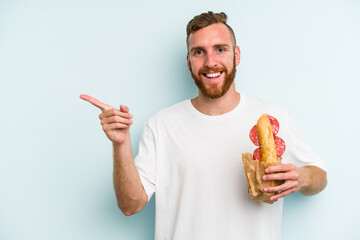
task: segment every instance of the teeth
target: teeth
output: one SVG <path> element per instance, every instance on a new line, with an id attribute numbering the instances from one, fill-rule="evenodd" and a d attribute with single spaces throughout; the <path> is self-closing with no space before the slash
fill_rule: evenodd
<path id="1" fill-rule="evenodd" d="M 211 78 L 220 76 L 221 73 L 219 72 L 215 73 L 208 73 L 207 72 L 206 77 Z"/>

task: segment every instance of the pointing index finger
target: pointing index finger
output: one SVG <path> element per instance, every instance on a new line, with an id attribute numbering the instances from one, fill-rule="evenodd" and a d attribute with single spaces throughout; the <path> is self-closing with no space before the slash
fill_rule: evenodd
<path id="1" fill-rule="evenodd" d="M 103 103 L 100 101 L 90 96 L 86 95 L 80 95 L 80 98 L 88 102 L 97 107 L 101 110 L 103 111 L 105 110 L 112 109 L 113 107 L 104 103 Z"/>

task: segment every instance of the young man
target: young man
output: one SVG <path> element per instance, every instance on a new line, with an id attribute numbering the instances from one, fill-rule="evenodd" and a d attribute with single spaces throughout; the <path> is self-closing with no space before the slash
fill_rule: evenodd
<path id="1" fill-rule="evenodd" d="M 281 108 L 252 97 L 236 92 L 234 80 L 237 66 L 240 62 L 240 50 L 236 43 L 233 31 L 226 23 L 226 15 L 222 13 L 216 14 L 210 12 L 194 17 L 187 26 L 188 67 L 199 89 L 198 97 L 177 104 L 159 112 L 146 123 L 135 163 L 131 149 L 129 131 L 132 116 L 126 106 L 121 106 L 119 110 L 86 95 L 80 96 L 104 111 L 100 115 L 101 123 L 106 134 L 113 143 L 114 153 L 114 185 L 119 207 L 126 216 L 139 212 L 156 191 L 156 224 L 155 239 L 161 240 L 166 239 L 180 240 L 189 239 L 281 239 L 282 197 L 298 191 L 306 195 L 312 195 L 321 191 L 326 185 L 326 173 L 323 169 L 323 161 L 315 155 L 309 146 L 304 142 L 287 112 Z M 263 180 L 284 180 L 283 185 L 263 190 L 277 193 L 271 200 L 280 200 L 272 204 L 254 202 L 249 196 L 241 157 L 243 152 L 247 152 L 254 148 L 248 137 L 249 131 L 262 113 L 267 113 L 277 118 L 281 125 L 279 134 L 285 141 L 287 145 L 282 164 L 268 168 Z"/>

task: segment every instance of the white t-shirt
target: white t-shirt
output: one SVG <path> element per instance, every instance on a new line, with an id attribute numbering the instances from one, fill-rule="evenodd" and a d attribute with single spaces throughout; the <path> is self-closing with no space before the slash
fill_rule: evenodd
<path id="1" fill-rule="evenodd" d="M 280 130 L 277 136 L 283 138 L 286 144 L 286 150 L 283 156 L 283 163 L 291 162 L 297 166 L 314 165 L 324 169 L 323 161 L 317 156 L 303 139 L 286 111 L 278 106 L 266 103 L 259 99 L 241 94 L 241 100 L 236 108 L 230 112 L 217 116 L 210 116 L 203 114 L 194 108 L 190 100 L 183 101 L 159 112 L 145 124 L 138 154 L 135 161 L 141 180 L 149 200 L 155 191 L 156 218 L 155 225 L 155 240 L 215 240 L 224 239 L 228 240 L 237 239 L 254 240 L 281 239 L 281 223 L 283 199 L 272 204 L 254 202 L 248 194 L 247 183 L 242 162 L 242 152 L 252 152 L 257 148 L 249 139 L 249 131 L 256 123 L 259 117 L 265 113 L 276 117 L 280 124 Z"/>

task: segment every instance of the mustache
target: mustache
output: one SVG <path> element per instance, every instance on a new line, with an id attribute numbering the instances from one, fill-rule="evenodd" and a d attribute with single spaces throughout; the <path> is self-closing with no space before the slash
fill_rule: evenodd
<path id="1" fill-rule="evenodd" d="M 203 74 L 215 72 L 227 72 L 227 69 L 223 67 L 219 67 L 221 68 L 201 68 L 198 72 L 199 74 Z"/>

